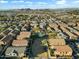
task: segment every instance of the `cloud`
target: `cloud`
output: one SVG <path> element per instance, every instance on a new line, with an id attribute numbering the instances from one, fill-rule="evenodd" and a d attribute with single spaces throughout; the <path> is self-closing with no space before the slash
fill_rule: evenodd
<path id="1" fill-rule="evenodd" d="M 8 1 L 0 0 L 0 3 L 8 3 Z"/>
<path id="2" fill-rule="evenodd" d="M 60 0 L 56 1 L 56 4 L 65 4 L 66 2 L 66 0 Z"/>
<path id="3" fill-rule="evenodd" d="M 34 3 L 30 1 L 25 1 L 25 3 L 30 4 Z"/>
<path id="4" fill-rule="evenodd" d="M 77 0 L 72 3 L 79 3 L 79 0 Z"/>
<path id="5" fill-rule="evenodd" d="M 11 1 L 11 3 L 23 3 L 26 4 L 24 3 L 28 4 L 32 4 L 34 2 L 28 1 L 21 0 L 17 1 L 18 0 L 14 1 Z"/>
<path id="6" fill-rule="evenodd" d="M 43 2 L 37 2 L 37 5 L 47 5 L 49 3 Z"/>
<path id="7" fill-rule="evenodd" d="M 25 1 L 22 0 L 18 0 L 20 1 L 10 1 L 13 3 L 23 3 Z"/>

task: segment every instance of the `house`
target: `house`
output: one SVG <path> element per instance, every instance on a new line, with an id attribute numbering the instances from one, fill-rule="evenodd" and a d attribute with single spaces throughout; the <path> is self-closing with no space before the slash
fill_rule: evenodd
<path id="1" fill-rule="evenodd" d="M 54 44 L 54 46 L 65 45 L 66 43 L 64 39 L 48 39 L 48 42 L 49 46 L 53 46 Z"/>
<path id="2" fill-rule="evenodd" d="M 26 40 L 22 40 L 18 39 L 20 40 L 13 40 L 12 45 L 13 46 L 28 46 L 28 41 Z"/>
<path id="3" fill-rule="evenodd" d="M 65 56 L 70 56 L 71 57 L 72 56 L 72 52 L 73 52 L 71 48 L 67 45 L 66 44 L 65 40 L 62 38 L 57 38 L 59 39 L 55 38 L 57 39 L 51 38 L 53 39 L 48 39 L 48 44 L 49 48 L 48 51 L 48 55 L 50 59 L 53 59 L 53 57 L 62 56 L 60 57 Z"/>
<path id="4" fill-rule="evenodd" d="M 12 47 L 8 47 L 5 52 L 5 56 L 8 57 L 17 57 L 17 56 L 21 57 L 25 56 L 26 47 L 25 46 L 21 47 L 17 47 L 11 46 Z"/>
<path id="5" fill-rule="evenodd" d="M 59 32 L 57 35 L 61 38 L 66 39 L 67 38 L 67 34 L 66 36 L 63 32 Z"/>
<path id="6" fill-rule="evenodd" d="M 68 35 L 70 39 L 77 39 L 78 37 L 65 28 L 66 27 L 61 26 L 60 28 L 61 28 L 63 32 L 64 32 Z"/>
<path id="7" fill-rule="evenodd" d="M 6 36 L 5 36 L 1 39 L 4 43 L 5 44 L 9 43 L 8 42 L 13 40 L 14 39 L 13 35 L 9 34 Z"/>
<path id="8" fill-rule="evenodd" d="M 59 26 L 68 27 L 68 25 L 62 22 L 58 23 Z"/>
<path id="9" fill-rule="evenodd" d="M 31 34 L 31 32 L 27 32 L 23 31 L 25 32 L 20 32 L 20 35 L 17 36 L 17 39 L 21 39 L 30 38 Z"/>
<path id="10" fill-rule="evenodd" d="M 63 45 L 65 46 L 54 46 L 53 50 L 54 48 L 54 55 L 63 56 L 72 56 L 72 49 L 67 45 Z"/>
<path id="11" fill-rule="evenodd" d="M 58 27 L 59 26 L 55 23 L 51 23 L 53 24 L 49 24 L 49 27 L 54 28 L 54 27 Z"/>
<path id="12" fill-rule="evenodd" d="M 68 25 L 71 26 L 75 27 L 77 25 L 73 22 L 69 22 Z"/>
<path id="13" fill-rule="evenodd" d="M 78 36 L 79 36 L 79 31 L 78 31 L 71 27 L 67 27 L 70 31 Z"/>

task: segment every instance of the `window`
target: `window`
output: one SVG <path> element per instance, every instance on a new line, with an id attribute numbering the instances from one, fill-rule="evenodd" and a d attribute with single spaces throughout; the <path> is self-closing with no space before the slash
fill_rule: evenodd
<path id="1" fill-rule="evenodd" d="M 67 55 L 67 52 L 66 53 Z"/>

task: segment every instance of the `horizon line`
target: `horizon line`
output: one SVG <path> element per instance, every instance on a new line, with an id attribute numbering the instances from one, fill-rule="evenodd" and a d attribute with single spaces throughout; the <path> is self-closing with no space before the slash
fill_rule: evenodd
<path id="1" fill-rule="evenodd" d="M 78 8 L 79 10 L 79 7 L 67 7 L 69 8 L 16 8 L 4 9 L 0 9 L 0 11 L 3 10 L 18 10 L 19 9 L 19 10 L 23 9 L 27 9 L 38 10 L 43 9 L 41 10 L 48 9 L 73 9 L 73 8 L 77 9 Z"/>

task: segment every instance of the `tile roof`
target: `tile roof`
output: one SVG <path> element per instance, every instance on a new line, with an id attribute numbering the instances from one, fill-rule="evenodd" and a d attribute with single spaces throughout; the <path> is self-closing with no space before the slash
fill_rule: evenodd
<path id="1" fill-rule="evenodd" d="M 57 50 L 54 51 L 61 52 L 72 52 L 72 49 L 67 45 L 63 45 L 65 46 L 55 46 L 53 47 Z"/>
<path id="2" fill-rule="evenodd" d="M 31 34 L 31 32 L 20 32 L 20 34 L 21 36 L 29 38 Z"/>
<path id="3" fill-rule="evenodd" d="M 65 45 L 66 43 L 64 39 L 48 39 L 48 41 L 49 45 L 53 46 L 54 45 Z"/>
<path id="4" fill-rule="evenodd" d="M 13 46 L 28 46 L 28 41 L 26 40 L 14 40 L 12 43 Z"/>
<path id="5" fill-rule="evenodd" d="M 20 39 L 29 38 L 31 34 L 31 32 L 20 32 L 20 35 L 16 37 L 18 38 L 16 39 Z"/>

